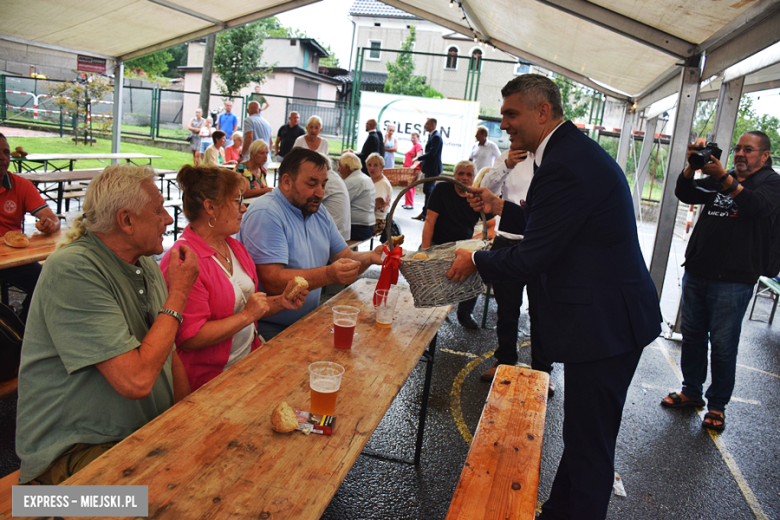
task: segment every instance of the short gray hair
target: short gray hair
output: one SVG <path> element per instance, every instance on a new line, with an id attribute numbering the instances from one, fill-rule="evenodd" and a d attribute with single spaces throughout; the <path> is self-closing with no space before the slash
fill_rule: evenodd
<path id="1" fill-rule="evenodd" d="M 385 163 L 385 161 L 383 157 L 378 153 L 374 152 L 369 155 L 366 159 L 366 166 L 370 161 L 375 160 L 381 164 L 384 169 Z"/>
<path id="2" fill-rule="evenodd" d="M 314 122 L 318 123 L 322 128 L 322 119 L 318 116 L 316 115 L 312 115 L 307 121 L 306 126 L 310 126 L 309 125 Z"/>
<path id="3" fill-rule="evenodd" d="M 487 127 L 483 125 L 479 125 L 477 128 L 477 134 L 484 132 L 487 135 L 489 135 L 489 131 Z"/>
<path id="4" fill-rule="evenodd" d="M 339 160 L 339 162 L 348 168 L 352 172 L 362 169 L 362 164 L 359 157 L 352 153 L 347 152 L 343 154 Z"/>
<path id="5" fill-rule="evenodd" d="M 67 235 L 67 244 L 83 236 L 86 232 L 105 233 L 113 231 L 116 225 L 116 215 L 123 208 L 135 215 L 139 214 L 150 201 L 148 194 L 143 188 L 144 182 L 151 181 L 153 187 L 156 176 L 154 170 L 149 166 L 139 166 L 128 164 L 119 164 L 109 166 L 89 183 L 83 202 L 83 214 L 77 218 L 71 230 Z"/>
<path id="6" fill-rule="evenodd" d="M 454 174 L 456 174 L 459 170 L 464 169 L 470 167 L 473 169 L 475 168 L 475 164 L 470 160 L 462 160 L 457 163 L 454 168 L 453 173 Z"/>
<path id="7" fill-rule="evenodd" d="M 530 109 L 535 109 L 544 102 L 549 102 L 552 115 L 557 118 L 563 118 L 563 108 L 560 90 L 558 86 L 548 77 L 536 74 L 526 74 L 517 77 L 511 80 L 502 88 L 501 93 L 504 98 L 516 93 L 520 93 L 523 97 L 527 107 Z"/>

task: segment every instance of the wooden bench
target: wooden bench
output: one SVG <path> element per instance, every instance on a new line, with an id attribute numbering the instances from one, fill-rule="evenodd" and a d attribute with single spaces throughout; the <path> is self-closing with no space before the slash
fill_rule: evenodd
<path id="1" fill-rule="evenodd" d="M 772 298 L 773 304 L 768 323 L 770 326 L 773 322 L 773 320 L 780 296 L 780 281 L 778 277 L 772 278 L 760 276 L 754 297 L 749 318 L 751 321 L 756 303 L 756 299 L 760 296 Z"/>
<path id="2" fill-rule="evenodd" d="M 453 496 L 446 520 L 511 519 L 533 519 L 535 515 L 547 401 L 549 377 L 547 373 L 501 364 L 497 370 L 462 473 Z"/>
<path id="3" fill-rule="evenodd" d="M 174 240 L 177 240 L 178 236 L 178 233 L 183 229 L 179 227 L 178 220 L 179 216 L 183 210 L 183 201 L 180 199 L 173 200 L 168 200 L 163 203 L 164 208 L 173 208 L 174 212 L 174 221 L 173 226 Z"/>
<path id="4" fill-rule="evenodd" d="M 19 471 L 18 470 L 0 479 L 0 519 L 11 518 L 12 510 L 12 486 L 18 485 Z"/>

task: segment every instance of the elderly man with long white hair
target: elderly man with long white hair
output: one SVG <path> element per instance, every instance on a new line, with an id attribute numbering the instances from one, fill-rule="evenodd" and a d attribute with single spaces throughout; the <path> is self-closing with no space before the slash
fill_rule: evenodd
<path id="1" fill-rule="evenodd" d="M 21 357 L 18 390 L 16 449 L 21 461 L 20 483 L 59 484 L 190 393 L 190 388 L 181 362 L 172 347 L 189 292 L 199 273 L 197 256 L 185 245 L 171 254 L 167 283 L 152 255 L 162 254 L 165 229 L 173 220 L 163 206 L 163 198 L 154 184 L 155 174 L 149 166 L 111 165 L 91 182 L 83 204 L 84 214 L 77 219 L 68 235 L 68 243 L 51 255 L 45 264 L 32 301 Z"/>

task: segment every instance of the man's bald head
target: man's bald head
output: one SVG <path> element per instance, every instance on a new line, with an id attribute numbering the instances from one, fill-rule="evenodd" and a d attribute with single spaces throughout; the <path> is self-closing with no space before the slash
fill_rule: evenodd
<path id="1" fill-rule="evenodd" d="M 376 129 L 377 125 L 377 121 L 373 119 L 369 119 L 366 124 L 366 127 L 368 131 L 371 131 Z"/>
<path id="2" fill-rule="evenodd" d="M 247 110 L 248 114 L 252 115 L 260 112 L 260 106 L 258 102 L 256 101 L 250 101 L 247 107 Z"/>

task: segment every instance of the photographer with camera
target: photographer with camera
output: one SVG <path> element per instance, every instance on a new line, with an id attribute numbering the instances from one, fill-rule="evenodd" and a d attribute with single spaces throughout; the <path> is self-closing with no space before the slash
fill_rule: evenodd
<path id="1" fill-rule="evenodd" d="M 684 378 L 682 392 L 669 394 L 660 404 L 670 408 L 703 407 L 702 389 L 707 374 L 708 342 L 712 344 L 711 365 L 712 381 L 706 393 L 708 411 L 702 424 L 704 428 L 721 431 L 726 427 L 725 408 L 731 397 L 735 382 L 736 361 L 742 321 L 759 275 L 775 276 L 780 269 L 777 245 L 780 226 L 780 177 L 771 167 L 770 140 L 762 131 L 749 131 L 742 135 L 734 149 L 734 170 L 726 171 L 719 160 L 721 152 L 713 142 L 702 148 L 689 145 L 688 164 L 677 180 L 675 194 L 683 203 L 704 205 L 686 250 L 685 272 L 682 283 L 681 327 L 683 338 L 681 353 L 681 368 Z M 693 175 L 700 168 L 705 178 L 695 180 Z"/>

